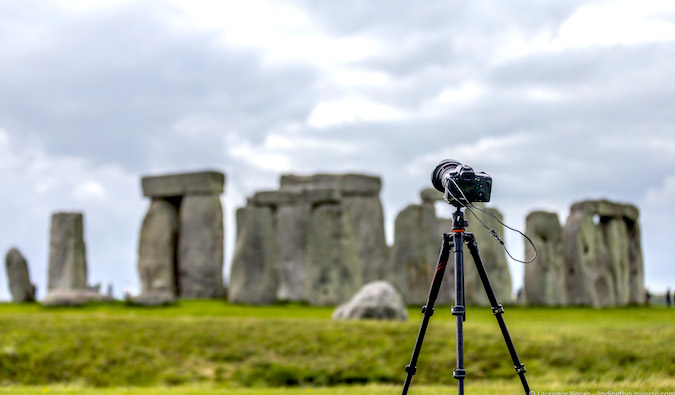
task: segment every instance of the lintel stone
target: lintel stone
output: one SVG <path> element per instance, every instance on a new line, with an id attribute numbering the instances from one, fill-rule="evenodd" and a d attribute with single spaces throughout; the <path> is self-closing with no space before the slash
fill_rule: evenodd
<path id="1" fill-rule="evenodd" d="M 162 198 L 187 195 L 219 195 L 224 192 L 225 178 L 224 174 L 216 171 L 204 171 L 202 172 L 187 173 L 142 177 L 142 184 L 143 196 L 153 198 Z"/>
<path id="2" fill-rule="evenodd" d="M 425 188 L 420 192 L 420 196 L 421 200 L 425 203 L 432 203 L 438 201 L 443 201 L 444 199 L 444 194 L 434 188 Z"/>
<path id="3" fill-rule="evenodd" d="M 262 206 L 271 206 L 288 205 L 293 204 L 297 202 L 301 199 L 301 195 L 296 192 L 268 191 L 260 191 L 255 193 L 253 197 L 249 199 L 252 204 Z"/>
<path id="4" fill-rule="evenodd" d="M 287 191 L 313 189 L 338 189 L 345 195 L 360 195 L 377 196 L 381 189 L 381 179 L 376 176 L 371 176 L 360 174 L 343 174 L 339 175 L 331 174 L 318 174 L 310 176 L 284 175 L 281 177 L 280 188 L 283 191 Z"/>
<path id="5" fill-rule="evenodd" d="M 571 212 L 580 212 L 592 215 L 596 214 L 602 217 L 612 217 L 617 218 L 624 217 L 634 222 L 637 222 L 639 215 L 639 211 L 637 207 L 627 204 L 616 203 L 605 200 L 598 200 L 594 201 L 585 201 L 574 203 L 571 208 Z"/>

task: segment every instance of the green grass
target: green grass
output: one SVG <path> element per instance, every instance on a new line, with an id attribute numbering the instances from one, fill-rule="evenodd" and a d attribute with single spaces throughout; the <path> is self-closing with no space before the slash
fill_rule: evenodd
<path id="1" fill-rule="evenodd" d="M 108 388 L 90 388 L 75 386 L 10 387 L 0 388 L 0 394 L 24 395 L 43 394 L 59 395 L 63 394 L 92 395 L 153 395 L 157 394 L 178 395 L 310 395 L 380 395 L 399 394 L 401 390 L 401 385 L 367 385 L 363 386 L 353 385 L 323 388 L 303 387 L 268 388 L 239 388 L 235 389 L 198 386 L 125 388 L 120 387 Z M 539 393 L 566 392 L 574 391 L 578 393 L 588 392 L 595 395 L 597 391 L 628 392 L 673 393 L 673 381 L 653 384 L 637 383 L 599 383 L 595 382 L 581 383 L 571 386 L 567 386 L 555 383 L 543 388 L 538 388 Z M 500 381 L 469 383 L 465 386 L 466 393 L 473 395 L 516 394 L 523 393 L 519 383 Z M 439 386 L 417 385 L 410 388 L 409 395 L 448 395 L 457 393 L 456 386 Z"/>
<path id="2" fill-rule="evenodd" d="M 122 303 L 92 305 L 79 308 L 46 308 L 33 304 L 20 305 L 0 304 L 0 393 L 25 394 L 51 393 L 56 394 L 175 394 L 372 394 L 399 393 L 421 318 L 418 307 L 410 310 L 411 318 L 408 322 L 334 322 L 329 319 L 333 309 L 298 305 L 282 305 L 262 307 L 239 306 L 217 301 L 193 301 L 166 308 L 146 308 L 126 306 Z M 675 386 L 675 310 L 660 308 L 587 309 L 583 308 L 513 308 L 507 308 L 505 318 L 520 358 L 527 365 L 527 376 L 532 388 L 549 391 L 622 390 L 672 390 Z M 473 393 L 518 393 L 520 386 L 496 322 L 489 308 L 468 307 L 465 329 L 467 384 Z M 410 394 L 443 394 L 456 392 L 452 372 L 455 362 L 455 324 L 448 307 L 437 308 L 429 327 Z"/>

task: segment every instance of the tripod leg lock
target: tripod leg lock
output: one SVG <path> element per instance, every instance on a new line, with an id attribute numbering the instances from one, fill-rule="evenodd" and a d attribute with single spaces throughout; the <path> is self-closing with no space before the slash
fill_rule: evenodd
<path id="1" fill-rule="evenodd" d="M 425 314 L 426 316 L 427 311 L 427 307 L 426 305 L 422 307 L 422 314 Z M 434 312 L 434 310 L 432 307 L 429 314 L 428 313 L 429 317 L 433 316 Z"/>
<path id="2" fill-rule="evenodd" d="M 521 363 L 520 366 L 515 366 L 516 373 L 519 374 L 525 373 L 526 371 L 525 365 Z"/>
<path id="3" fill-rule="evenodd" d="M 452 315 L 464 315 L 465 313 L 465 307 L 463 306 L 452 306 L 451 313 L 452 311 Z"/>
<path id="4" fill-rule="evenodd" d="M 504 312 L 504 308 L 502 304 L 500 304 L 496 307 L 491 307 L 492 310 L 494 315 L 501 314 L 505 313 Z"/>
<path id="5" fill-rule="evenodd" d="M 453 378 L 458 379 L 464 379 L 466 376 L 466 370 L 464 369 L 453 369 Z"/>
<path id="6" fill-rule="evenodd" d="M 415 366 L 411 366 L 409 363 L 405 368 L 405 372 L 410 374 L 410 376 L 415 375 L 417 369 Z"/>

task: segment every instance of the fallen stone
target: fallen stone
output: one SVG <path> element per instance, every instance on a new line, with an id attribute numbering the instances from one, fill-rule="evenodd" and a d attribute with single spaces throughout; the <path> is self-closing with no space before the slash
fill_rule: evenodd
<path id="1" fill-rule="evenodd" d="M 375 281 L 365 285 L 346 303 L 339 306 L 334 312 L 332 318 L 336 320 L 370 319 L 406 321 L 408 318 L 406 307 L 401 296 L 390 283 L 383 281 Z"/>
<path id="2" fill-rule="evenodd" d="M 49 292 L 41 304 L 45 306 L 77 306 L 86 304 L 92 302 L 108 302 L 114 300 L 106 295 L 105 295 L 86 289 L 56 289 Z"/>
<path id="3" fill-rule="evenodd" d="M 145 292 L 138 296 L 131 298 L 129 302 L 134 305 L 147 306 L 161 306 L 174 304 L 176 302 L 176 298 L 174 294 L 168 292 L 154 291 L 149 292 Z"/>

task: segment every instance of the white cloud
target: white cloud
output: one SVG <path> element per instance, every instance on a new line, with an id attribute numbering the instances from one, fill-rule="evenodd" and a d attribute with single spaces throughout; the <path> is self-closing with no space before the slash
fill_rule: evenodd
<path id="1" fill-rule="evenodd" d="M 465 104 L 477 99 L 486 92 L 486 88 L 480 84 L 473 82 L 468 82 L 456 87 L 451 87 L 444 90 L 439 94 L 438 99 L 441 103 L 456 104 Z"/>
<path id="2" fill-rule="evenodd" d="M 609 1 L 602 0 L 592 2 L 579 8 L 559 26 L 552 26 L 534 33 L 526 30 L 516 28 L 504 33 L 493 57 L 493 63 L 499 64 L 539 53 L 559 52 L 574 49 L 623 45 L 636 45 L 648 43 L 675 41 L 675 19 L 663 17 L 675 12 L 675 3 L 668 0 L 631 0 Z"/>
<path id="3" fill-rule="evenodd" d="M 88 180 L 76 186 L 73 192 L 72 196 L 76 199 L 80 201 L 99 200 L 105 197 L 106 193 L 104 187 L 100 183 L 93 180 Z"/>
<path id="4" fill-rule="evenodd" d="M 178 0 L 171 1 L 181 12 L 173 17 L 177 23 L 200 29 L 210 29 L 221 32 L 223 42 L 237 47 L 261 49 L 265 54 L 266 60 L 271 63 L 302 62 L 325 65 L 346 63 L 361 60 L 379 50 L 379 44 L 374 40 L 362 37 L 345 37 L 335 38 L 324 35 L 308 14 L 302 9 L 292 4 L 265 0 L 236 1 L 196 0 L 187 2 Z"/>
<path id="5" fill-rule="evenodd" d="M 323 128 L 336 126 L 347 123 L 386 121 L 390 121 L 403 118 L 404 114 L 403 112 L 394 108 L 378 103 L 358 97 L 349 97 L 343 99 L 321 102 L 315 106 L 307 120 L 307 125 L 319 128 Z"/>
<path id="6" fill-rule="evenodd" d="M 663 14 L 675 12 L 675 3 L 667 0 L 625 0 L 621 1 L 602 1 L 579 8 L 560 28 L 552 46 L 558 48 L 575 48 L 595 46 L 624 45 L 631 45 L 654 42 L 675 40 L 675 25 L 672 20 L 668 21 L 662 19 Z"/>

